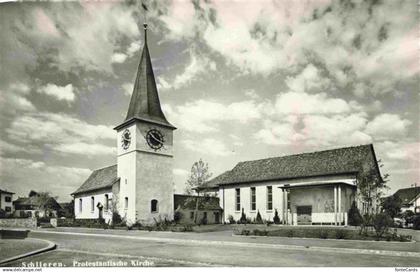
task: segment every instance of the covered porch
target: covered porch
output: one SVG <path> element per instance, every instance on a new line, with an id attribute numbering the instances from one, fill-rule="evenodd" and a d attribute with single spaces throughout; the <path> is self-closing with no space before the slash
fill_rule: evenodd
<path id="1" fill-rule="evenodd" d="M 285 184 L 280 186 L 282 197 L 281 209 L 282 213 L 281 219 L 283 224 L 288 225 L 325 225 L 346 226 L 348 222 L 348 211 L 352 203 L 355 198 L 356 188 L 355 180 L 319 182 Z"/>

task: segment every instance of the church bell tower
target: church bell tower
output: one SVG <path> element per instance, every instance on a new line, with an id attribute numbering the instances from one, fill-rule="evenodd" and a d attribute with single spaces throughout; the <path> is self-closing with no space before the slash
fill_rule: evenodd
<path id="1" fill-rule="evenodd" d="M 123 123 L 114 128 L 117 132 L 117 173 L 120 180 L 120 186 L 117 198 L 117 208 L 121 216 L 126 218 L 128 223 L 133 223 L 137 221 L 143 224 L 152 224 L 156 220 L 173 219 L 174 208 L 173 197 L 173 132 L 176 128 L 168 122 L 162 111 L 158 94 L 147 42 L 147 24 L 144 24 L 144 45 L 126 118 Z"/>

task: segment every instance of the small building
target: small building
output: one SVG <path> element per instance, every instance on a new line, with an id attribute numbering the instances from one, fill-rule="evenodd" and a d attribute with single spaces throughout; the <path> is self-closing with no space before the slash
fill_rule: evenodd
<path id="1" fill-rule="evenodd" d="M 95 170 L 88 178 L 76 191 L 71 194 L 74 198 L 74 213 L 75 219 L 96 219 L 103 218 L 108 224 L 112 218 L 113 211 L 116 211 L 115 202 L 113 202 L 113 197 L 118 195 L 119 187 L 119 179 L 117 176 L 117 165 L 110 166 Z M 124 214 L 120 215 L 124 217 Z"/>
<path id="2" fill-rule="evenodd" d="M 61 208 L 57 202 L 54 197 L 50 197 L 47 199 L 43 199 L 36 191 L 31 191 L 28 197 L 20 197 L 13 202 L 14 210 L 14 215 L 18 217 L 57 217 L 58 212 Z"/>
<path id="3" fill-rule="evenodd" d="M 6 214 L 10 214 L 13 213 L 13 206 L 12 199 L 14 194 L 15 193 L 0 189 L 0 209 L 4 211 Z"/>
<path id="4" fill-rule="evenodd" d="M 197 196 L 176 194 L 174 196 L 175 219 L 178 213 L 181 217 L 177 221 L 182 224 L 220 224 L 222 217 L 222 209 L 219 204 L 219 200 L 217 197 L 207 196 Z"/>
<path id="5" fill-rule="evenodd" d="M 272 222 L 276 209 L 283 224 L 296 225 L 310 224 L 331 225 L 347 225 L 348 212 L 355 199 L 362 213 L 367 212 L 365 203 L 357 200 L 359 180 L 362 176 L 366 177 L 367 173 L 373 173 L 372 179 L 381 179 L 380 173 L 373 147 L 371 144 L 301 154 L 250 161 L 240 162 L 231 170 L 225 172 L 196 189 L 203 192 L 217 192 L 223 212 L 223 221 L 227 223 L 229 217 L 239 220 L 243 211 L 248 218 L 255 219 L 259 211 L 263 219 Z"/>
<path id="6" fill-rule="evenodd" d="M 415 213 L 420 213 L 420 187 L 409 187 L 411 188 L 406 188 L 400 189 L 393 194 L 394 198 L 396 195 L 401 201 L 401 212 L 404 212 L 409 210 Z"/>

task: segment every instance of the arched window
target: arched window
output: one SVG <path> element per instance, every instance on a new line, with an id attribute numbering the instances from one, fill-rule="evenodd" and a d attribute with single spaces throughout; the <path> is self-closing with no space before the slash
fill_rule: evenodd
<path id="1" fill-rule="evenodd" d="M 92 195 L 91 200 L 91 211 L 94 212 L 95 205 L 94 204 L 94 198 Z"/>
<path id="2" fill-rule="evenodd" d="M 158 200 L 154 199 L 152 200 L 151 201 L 151 212 L 158 212 Z"/>
<path id="3" fill-rule="evenodd" d="M 104 203 L 105 201 L 104 205 L 105 203 L 104 208 L 105 211 L 109 209 L 109 198 L 108 194 L 105 194 L 105 200 Z"/>
<path id="4" fill-rule="evenodd" d="M 83 205 L 82 200 L 80 197 L 79 202 L 79 212 L 82 213 L 82 203 Z"/>

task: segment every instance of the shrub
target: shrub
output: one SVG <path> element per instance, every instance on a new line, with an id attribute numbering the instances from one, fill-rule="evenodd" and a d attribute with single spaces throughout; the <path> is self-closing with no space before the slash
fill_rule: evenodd
<path id="1" fill-rule="evenodd" d="M 322 229 L 321 229 L 319 233 L 319 238 L 323 239 L 327 239 L 328 237 L 328 230 Z"/>
<path id="2" fill-rule="evenodd" d="M 242 212 L 241 217 L 239 221 L 239 223 L 244 224 L 248 223 L 247 222 L 247 219 L 245 213 L 244 214 L 244 210 L 242 207 Z"/>
<path id="3" fill-rule="evenodd" d="M 259 210 L 258 210 L 255 222 L 258 224 L 263 224 L 263 221 L 261 216 Z"/>
<path id="4" fill-rule="evenodd" d="M 393 224 L 393 219 L 386 213 L 380 213 L 375 215 L 374 215 L 372 223 L 375 230 L 376 236 L 378 239 L 382 237 L 388 230 Z"/>
<path id="5" fill-rule="evenodd" d="M 268 220 L 266 222 L 267 227 L 268 226 L 269 226 L 273 224 L 273 222 Z"/>
<path id="6" fill-rule="evenodd" d="M 289 237 L 293 237 L 294 235 L 294 231 L 291 229 L 290 229 L 286 231 L 286 236 Z"/>
<path id="7" fill-rule="evenodd" d="M 229 215 L 228 218 L 229 224 L 234 224 L 237 222 L 233 219 L 235 218 L 231 215 Z"/>
<path id="8" fill-rule="evenodd" d="M 113 225 L 117 225 L 121 224 L 123 220 L 122 219 L 122 218 L 118 212 L 113 212 L 112 217 L 112 223 Z"/>
<path id="9" fill-rule="evenodd" d="M 413 219 L 413 229 L 418 230 L 420 230 L 420 215 L 415 215 Z"/>
<path id="10" fill-rule="evenodd" d="M 342 229 L 337 229 L 335 233 L 336 240 L 337 239 L 345 239 L 346 237 L 346 231 Z"/>
<path id="11" fill-rule="evenodd" d="M 354 200 L 349 211 L 348 212 L 348 224 L 352 226 L 360 226 L 362 222 L 362 217 L 360 214 L 359 209 L 358 209 L 355 201 Z"/>
<path id="12" fill-rule="evenodd" d="M 280 220 L 277 209 L 275 209 L 275 214 L 273 218 L 273 220 L 274 224 L 280 224 Z"/>
<path id="13" fill-rule="evenodd" d="M 174 221 L 175 223 L 179 223 L 183 217 L 183 214 L 179 211 L 175 211 L 174 216 Z"/>
<path id="14" fill-rule="evenodd" d="M 249 236 L 250 232 L 249 230 L 245 230 L 245 229 L 241 231 L 241 235 Z"/>

